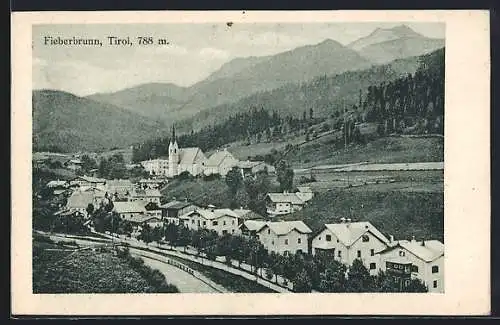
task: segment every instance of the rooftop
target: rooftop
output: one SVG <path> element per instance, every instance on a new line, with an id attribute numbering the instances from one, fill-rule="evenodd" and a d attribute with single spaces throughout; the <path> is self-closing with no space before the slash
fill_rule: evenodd
<path id="1" fill-rule="evenodd" d="M 275 234 L 280 235 L 285 235 L 289 233 L 294 230 L 295 230 L 301 233 L 311 233 L 312 231 L 304 222 L 300 221 L 278 221 L 276 222 L 267 222 L 266 226 L 270 228 Z M 262 231 L 263 228 L 262 228 L 258 231 Z"/>
<path id="2" fill-rule="evenodd" d="M 329 229 L 344 245 L 349 247 L 368 231 L 385 243 L 388 244 L 389 240 L 377 229 L 369 222 L 342 222 L 344 223 L 325 224 L 325 228 Z"/>
<path id="3" fill-rule="evenodd" d="M 268 193 L 268 195 L 269 199 L 273 202 L 285 202 L 293 204 L 304 204 L 304 201 L 300 198 L 294 193 Z"/>
<path id="4" fill-rule="evenodd" d="M 114 202 L 114 210 L 118 213 L 146 213 L 146 210 L 144 205 L 139 202 L 129 201 L 125 202 Z"/>
<path id="5" fill-rule="evenodd" d="M 173 200 L 175 201 L 171 201 L 160 206 L 160 208 L 167 209 L 182 209 L 190 205 L 193 205 L 189 202 L 184 202 Z"/>

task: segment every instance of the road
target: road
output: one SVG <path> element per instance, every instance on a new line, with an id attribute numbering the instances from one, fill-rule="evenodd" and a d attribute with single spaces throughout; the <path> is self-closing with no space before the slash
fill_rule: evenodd
<path id="1" fill-rule="evenodd" d="M 219 291 L 197 278 L 185 272 L 174 266 L 168 264 L 163 261 L 161 261 L 153 256 L 157 254 L 147 253 L 130 247 L 130 252 L 132 256 L 141 257 L 144 261 L 144 263 L 154 269 L 158 270 L 164 274 L 168 282 L 176 286 L 181 293 L 219 293 Z"/>

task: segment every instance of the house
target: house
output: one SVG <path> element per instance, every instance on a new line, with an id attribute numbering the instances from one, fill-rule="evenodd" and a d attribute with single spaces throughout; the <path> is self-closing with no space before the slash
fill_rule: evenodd
<path id="1" fill-rule="evenodd" d="M 238 215 L 230 209 L 216 209 L 210 206 L 208 209 L 198 208 L 195 210 L 179 216 L 180 221 L 188 228 L 194 230 L 204 229 L 213 230 L 217 232 L 219 236 L 226 234 L 231 234 L 235 235 L 239 234 Z"/>
<path id="2" fill-rule="evenodd" d="M 147 211 L 144 205 L 140 202 L 130 202 L 126 201 L 128 202 L 114 202 L 113 212 L 114 210 L 123 220 L 127 220 L 129 221 L 134 218 L 137 217 L 142 216 L 146 216 Z"/>
<path id="3" fill-rule="evenodd" d="M 314 196 L 314 194 L 311 188 L 307 186 L 300 186 L 296 189 L 299 190 L 295 193 L 302 201 L 307 202 L 311 200 Z"/>
<path id="4" fill-rule="evenodd" d="M 429 292 L 435 292 L 440 293 L 444 292 L 444 244 L 437 240 L 426 240 L 416 241 L 414 237 L 411 241 L 405 240 L 398 241 L 378 253 L 381 269 L 394 278 L 395 282 L 398 282 L 402 288 L 408 285 L 411 279 L 417 278 L 424 282 L 428 288 Z"/>
<path id="5" fill-rule="evenodd" d="M 247 209 L 240 208 L 239 209 L 235 209 L 231 210 L 237 215 L 238 215 L 238 219 L 239 225 L 243 224 L 244 221 L 249 220 L 261 220 L 265 219 L 259 214 L 251 210 Z"/>
<path id="6" fill-rule="evenodd" d="M 83 175 L 85 176 L 79 176 L 75 178 L 70 181 L 70 186 L 89 187 L 105 186 L 107 180 L 88 176 Z"/>
<path id="7" fill-rule="evenodd" d="M 160 208 L 162 212 L 162 218 L 166 223 L 170 223 L 179 224 L 179 216 L 183 215 L 189 212 L 194 211 L 198 207 L 186 201 L 184 202 L 177 201 L 175 200 L 162 205 L 161 204 Z"/>
<path id="8" fill-rule="evenodd" d="M 116 194 L 121 197 L 124 197 L 128 195 L 133 191 L 135 186 L 134 185 L 130 180 L 126 179 L 116 179 L 112 180 L 107 180 L 105 186 L 107 192 L 114 195 Z"/>
<path id="9" fill-rule="evenodd" d="M 257 174 L 257 173 L 266 171 L 269 173 L 274 173 L 276 169 L 272 166 L 261 161 L 252 161 L 246 160 L 248 161 L 239 161 L 237 165 L 240 169 L 242 173 L 243 178 L 248 176 Z"/>
<path id="10" fill-rule="evenodd" d="M 379 257 L 377 253 L 387 248 L 390 242 L 386 237 L 369 222 L 353 222 L 349 219 L 342 218 L 342 223 L 325 224 L 323 229 L 314 237 L 311 244 L 312 248 L 312 254 L 315 255 L 321 254 L 326 255 L 350 267 L 355 259 L 360 259 L 372 275 L 376 275 L 380 267 Z"/>
<path id="11" fill-rule="evenodd" d="M 95 205 L 95 198 L 93 192 L 75 192 L 70 196 L 68 197 L 66 205 L 66 209 L 71 212 L 78 212 L 87 217 L 88 215 L 87 211 L 87 207 L 91 204 Z"/>
<path id="12" fill-rule="evenodd" d="M 290 253 L 296 253 L 300 252 L 305 253 L 309 252 L 308 235 L 313 232 L 308 226 L 301 221 L 278 221 L 276 222 L 267 222 L 263 227 L 256 231 L 256 234 L 260 241 L 268 251 L 286 255 Z"/>
<path id="13" fill-rule="evenodd" d="M 161 192 L 157 189 L 137 189 L 135 188 L 130 192 L 129 197 L 129 201 L 133 201 L 131 202 L 138 201 L 151 202 L 155 203 L 160 204 Z"/>
<path id="14" fill-rule="evenodd" d="M 267 223 L 267 221 L 261 220 L 246 220 L 238 227 L 240 228 L 240 232 L 243 236 L 247 237 L 251 237 L 258 238 L 257 233 L 258 231 L 264 227 Z"/>
<path id="15" fill-rule="evenodd" d="M 222 176 L 226 176 L 229 171 L 234 167 L 237 167 L 239 162 L 227 149 L 223 149 L 225 150 L 218 151 L 212 154 L 207 160 L 205 164 L 204 173 L 206 175 L 218 174 Z"/>
<path id="16" fill-rule="evenodd" d="M 290 193 L 286 191 L 282 193 L 268 193 L 265 200 L 266 204 L 266 211 L 268 215 L 272 217 L 289 214 L 302 209 L 306 202 L 301 199 L 296 193 Z"/>
<path id="17" fill-rule="evenodd" d="M 79 159 L 71 159 L 65 163 L 65 167 L 68 169 L 75 171 L 81 169 L 82 167 L 82 161 Z"/>
<path id="18" fill-rule="evenodd" d="M 168 174 L 168 166 L 169 161 L 166 159 L 149 159 L 151 160 L 141 161 L 140 163 L 143 167 L 145 171 L 146 171 L 151 175 L 163 176 L 167 176 Z"/>

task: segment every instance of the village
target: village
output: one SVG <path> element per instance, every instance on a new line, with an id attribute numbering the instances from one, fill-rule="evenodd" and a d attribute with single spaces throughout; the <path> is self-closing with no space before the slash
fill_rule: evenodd
<path id="1" fill-rule="evenodd" d="M 337 262 L 345 266 L 345 277 L 349 276 L 349 269 L 358 262 L 374 277 L 381 272 L 387 274 L 398 291 L 404 291 L 413 284 L 412 280 L 421 281 L 429 292 L 444 292 L 444 243 L 434 239 L 399 239 L 389 234 L 385 235 L 362 216 L 338 216 L 335 223 L 323 224 L 320 230 L 314 231 L 303 220 L 291 220 L 287 217 L 307 206 L 316 194 L 309 186 L 295 186 L 293 191 L 271 192 L 265 193 L 265 213 L 259 213 L 243 206 L 236 208 L 216 206 L 212 204 L 202 205 L 180 197 L 164 202 L 160 190 L 173 179 L 182 179 L 182 175 L 196 177 L 216 175 L 221 178 L 232 177 L 231 173 L 238 173 L 243 178 L 254 178 L 261 173 L 276 174 L 276 168 L 262 161 L 240 161 L 227 150 L 216 150 L 208 159 L 200 148 L 180 148 L 173 128 L 167 158 L 142 161 L 140 165 L 149 176 L 133 182 L 129 179 L 107 179 L 86 175 L 80 175 L 68 180 L 51 180 L 45 185 L 51 197 L 63 198 L 54 215 L 58 218 L 81 219 L 84 227 L 108 236 L 120 236 L 127 240 L 138 239 L 147 243 L 155 241 L 160 245 L 180 241 L 178 233 L 185 229 L 192 232 L 206 231 L 204 235 L 211 234 L 222 239 L 238 237 L 257 242 L 260 248 L 266 251 L 266 256 L 288 256 L 305 255 Z M 210 256 L 210 244 L 217 239 L 200 235 L 198 242 L 190 245 L 198 248 L 198 254 Z M 67 169 L 76 170 L 80 168 L 81 161 L 74 157 L 65 164 Z M 256 269 L 266 263 L 255 263 Z M 111 215 L 111 222 L 105 222 L 106 217 Z M 293 279 L 284 280 L 285 286 Z M 274 272 L 277 282 L 278 273 Z"/>

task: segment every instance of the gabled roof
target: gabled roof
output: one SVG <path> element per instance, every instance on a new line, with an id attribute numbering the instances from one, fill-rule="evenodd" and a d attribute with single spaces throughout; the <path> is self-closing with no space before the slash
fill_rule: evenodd
<path id="1" fill-rule="evenodd" d="M 175 201 L 171 201 L 162 205 L 160 205 L 160 208 L 164 209 L 168 209 L 179 210 L 191 205 L 193 204 L 189 202 L 184 202 L 173 200 Z"/>
<path id="2" fill-rule="evenodd" d="M 46 186 L 49 187 L 65 187 L 67 186 L 67 182 L 66 181 L 56 180 L 52 180 L 54 181 L 49 181 Z"/>
<path id="3" fill-rule="evenodd" d="M 304 204 L 305 202 L 294 193 L 268 193 L 268 195 L 267 195 L 271 201 L 276 203 L 279 202 L 285 202 L 293 204 Z"/>
<path id="4" fill-rule="evenodd" d="M 299 192 L 308 193 L 312 193 L 312 189 L 308 186 L 301 186 L 297 187 L 297 188 Z"/>
<path id="5" fill-rule="evenodd" d="M 263 220 L 246 220 L 240 227 L 240 228 L 244 226 L 249 230 L 258 232 L 260 230 L 265 226 L 266 226 L 267 222 Z"/>
<path id="6" fill-rule="evenodd" d="M 118 213 L 146 213 L 145 205 L 138 202 L 132 201 L 128 201 L 126 202 L 114 202 L 114 210 Z"/>
<path id="7" fill-rule="evenodd" d="M 123 187 L 132 187 L 134 186 L 132 182 L 128 179 L 116 179 L 112 180 L 108 180 L 106 181 L 106 185 L 108 188 Z"/>
<path id="8" fill-rule="evenodd" d="M 239 217 L 237 213 L 236 213 L 230 209 L 202 209 L 200 208 L 193 211 L 188 212 L 181 216 L 179 216 L 180 219 L 184 219 L 188 218 L 193 214 L 198 214 L 203 218 L 208 220 L 212 220 L 220 218 L 224 216 L 227 216 L 237 218 Z"/>
<path id="9" fill-rule="evenodd" d="M 382 251 L 379 253 L 384 253 L 399 248 L 403 248 L 413 254 L 417 257 L 426 262 L 430 262 L 434 260 L 439 257 L 444 255 L 444 244 L 439 241 L 435 240 L 424 241 L 424 245 L 422 245 L 422 241 L 417 241 L 399 240 L 397 244 Z"/>
<path id="10" fill-rule="evenodd" d="M 189 148 L 185 148 L 179 149 L 179 162 L 180 164 L 191 165 L 196 163 L 200 161 L 201 160 L 206 160 L 206 158 L 200 148 L 195 147 L 191 147 Z"/>
<path id="11" fill-rule="evenodd" d="M 386 244 L 389 244 L 389 240 L 377 229 L 369 222 L 344 222 L 346 223 L 325 224 L 325 228 L 331 231 L 345 246 L 349 247 L 368 231 L 376 237 Z"/>
<path id="12" fill-rule="evenodd" d="M 237 209 L 231 210 L 239 216 L 237 217 L 241 219 L 248 220 L 263 219 L 263 217 L 259 214 L 251 210 L 247 209 L 243 209 L 239 208 L 241 209 Z"/>
<path id="13" fill-rule="evenodd" d="M 264 162 L 256 161 L 250 161 L 246 160 L 248 161 L 239 161 L 238 163 L 238 167 L 242 169 L 254 168 L 255 167 L 263 163 Z"/>
<path id="14" fill-rule="evenodd" d="M 275 222 L 269 222 L 262 228 L 257 232 L 259 232 L 268 227 L 276 234 L 279 236 L 281 235 L 285 235 L 289 233 L 294 230 L 298 231 L 298 232 L 307 234 L 308 233 L 312 233 L 312 231 L 304 222 L 300 221 L 279 221 Z"/>
<path id="15" fill-rule="evenodd" d="M 89 203 L 93 203 L 94 197 L 94 196 L 92 192 L 75 192 L 68 198 L 66 206 L 68 209 L 75 208 L 87 208 L 87 207 Z"/>
<path id="16" fill-rule="evenodd" d="M 212 154 L 207 160 L 205 165 L 209 167 L 219 167 L 222 162 L 227 158 L 228 158 L 234 161 L 238 161 L 234 157 L 229 151 L 225 150 L 221 150 Z"/>

